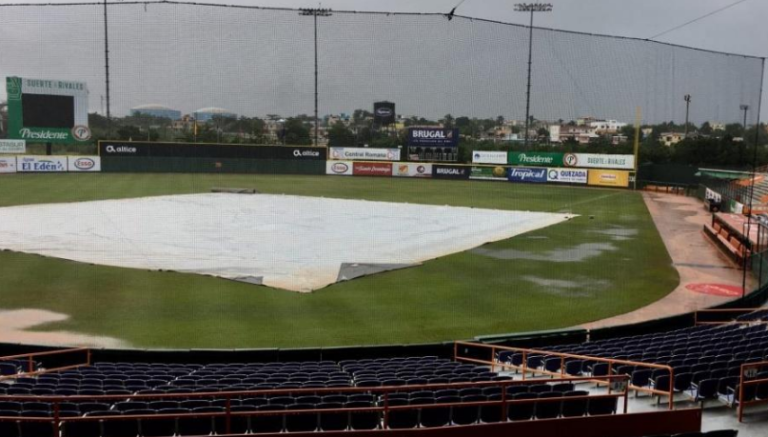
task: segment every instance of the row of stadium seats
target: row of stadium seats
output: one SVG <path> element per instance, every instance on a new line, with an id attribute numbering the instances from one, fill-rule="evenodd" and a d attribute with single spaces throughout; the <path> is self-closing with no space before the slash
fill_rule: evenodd
<path id="1" fill-rule="evenodd" d="M 427 428 L 480 423 L 498 423 L 501 419 L 513 421 L 612 414 L 616 411 L 617 397 L 594 397 L 585 391 L 553 392 L 554 391 L 515 393 L 510 400 L 529 400 L 530 402 L 510 404 L 505 412 L 499 405 L 438 406 L 442 404 L 454 404 L 501 400 L 501 395 L 438 396 L 440 392 L 392 395 L 386 401 L 390 407 L 411 405 L 418 406 L 436 405 L 429 407 L 389 411 L 388 423 L 389 429 Z M 95 404 L 61 405 L 79 410 L 60 410 L 62 437 L 90 437 L 200 435 L 225 432 L 225 416 L 143 418 L 135 419 L 68 422 L 67 418 L 83 415 L 87 417 L 151 416 L 156 414 L 171 415 L 202 413 L 225 413 L 225 407 L 184 400 L 175 405 L 165 400 L 152 403 L 127 401 L 113 405 L 102 404 L 100 409 Z M 277 414 L 261 416 L 233 416 L 230 431 L 234 433 L 298 432 L 344 430 L 370 430 L 383 428 L 383 417 L 379 411 L 338 411 L 343 408 L 367 408 L 384 405 L 385 400 L 368 395 L 350 395 L 345 402 L 325 402 L 333 399 L 321 399 L 319 403 L 310 403 L 308 397 L 291 399 L 279 402 L 275 399 L 254 398 L 268 402 L 262 405 L 244 400 L 231 406 L 231 412 L 246 412 L 269 411 Z M 47 417 L 44 411 L 25 411 L 22 404 L 22 411 L 0 410 L 0 435 L 11 437 L 46 437 L 55 435 L 53 421 L 14 421 L 12 417 Z M 316 410 L 302 413 L 289 413 L 300 410 Z"/>

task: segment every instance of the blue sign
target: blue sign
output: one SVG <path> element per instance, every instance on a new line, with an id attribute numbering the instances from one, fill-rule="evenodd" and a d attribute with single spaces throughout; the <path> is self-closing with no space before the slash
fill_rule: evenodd
<path id="1" fill-rule="evenodd" d="M 449 147 L 454 148 L 458 146 L 459 133 L 459 129 L 449 129 L 425 127 L 414 127 L 409 129 L 408 136 L 408 145 L 422 147 Z"/>
<path id="2" fill-rule="evenodd" d="M 508 180 L 512 182 L 547 183 L 547 168 L 510 167 L 508 171 Z"/>

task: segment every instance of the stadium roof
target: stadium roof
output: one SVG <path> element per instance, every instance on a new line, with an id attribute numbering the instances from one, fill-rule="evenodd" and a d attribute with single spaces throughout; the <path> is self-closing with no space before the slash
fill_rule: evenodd
<path id="1" fill-rule="evenodd" d="M 223 114 L 234 114 L 234 112 L 226 109 L 215 107 L 208 107 L 204 108 L 196 109 L 195 113 L 202 113 Z"/>

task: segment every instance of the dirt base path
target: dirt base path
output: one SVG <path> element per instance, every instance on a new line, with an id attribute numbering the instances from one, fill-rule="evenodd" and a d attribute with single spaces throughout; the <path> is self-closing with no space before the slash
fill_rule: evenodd
<path id="1" fill-rule="evenodd" d="M 723 284 L 742 288 L 742 273 L 702 235 L 703 224 L 710 222 L 711 217 L 699 199 L 674 195 L 644 192 L 643 197 L 658 230 L 680 276 L 680 284 L 672 293 L 652 304 L 629 313 L 582 325 L 582 327 L 589 329 L 633 323 L 680 314 L 722 303 L 733 299 L 736 297 L 705 294 L 690 290 L 688 286 L 694 284 Z M 747 290 L 753 290 L 756 284 L 752 277 L 747 277 Z"/>
<path id="2" fill-rule="evenodd" d="M 68 319 L 67 315 L 39 309 L 21 309 L 17 310 L 8 310 L 0 311 L 0 343 L 15 343 L 39 345 L 120 348 L 128 347 L 127 343 L 115 338 L 100 336 L 92 336 L 64 331 L 55 331 L 41 332 L 29 331 L 27 330 L 44 324 L 62 321 Z"/>

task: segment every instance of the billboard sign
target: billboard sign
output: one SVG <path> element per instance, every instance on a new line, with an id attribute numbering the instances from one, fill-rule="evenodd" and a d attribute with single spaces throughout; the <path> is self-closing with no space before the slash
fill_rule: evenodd
<path id="1" fill-rule="evenodd" d="M 507 152 L 503 151 L 472 151 L 472 163 L 479 164 L 500 164 L 502 165 L 507 164 Z"/>
<path id="2" fill-rule="evenodd" d="M 228 144 L 165 143 L 157 142 L 100 141 L 98 148 L 100 157 L 168 157 L 191 158 L 230 158 L 292 160 L 313 161 L 325 161 L 327 157 L 327 149 L 323 147 L 299 146 L 267 146 Z"/>
<path id="3" fill-rule="evenodd" d="M 432 164 L 402 163 L 395 163 L 393 166 L 393 176 L 398 177 L 432 177 Z"/>
<path id="4" fill-rule="evenodd" d="M 101 172 L 101 158 L 98 156 L 68 156 L 68 171 L 73 172 Z"/>
<path id="5" fill-rule="evenodd" d="M 388 163 L 373 163 L 353 162 L 353 175 L 358 176 L 392 176 L 392 164 Z"/>
<path id="6" fill-rule="evenodd" d="M 379 161 L 399 161 L 401 158 L 401 150 L 396 148 L 346 148 L 334 147 L 329 149 L 329 155 L 331 160 L 356 160 Z"/>
<path id="7" fill-rule="evenodd" d="M 635 169 L 635 160 L 634 155 L 629 154 L 623 155 L 594 154 L 576 153 L 567 153 L 564 158 L 565 165 L 569 167 L 592 168 L 618 169 L 631 170 Z"/>
<path id="8" fill-rule="evenodd" d="M 454 148 L 458 146 L 459 133 L 459 129 L 449 129 L 430 127 L 413 127 L 408 129 L 408 145 L 412 147 L 447 147 Z"/>
<path id="9" fill-rule="evenodd" d="M 387 125 L 395 123 L 396 120 L 395 105 L 394 103 L 386 101 L 379 102 L 374 102 L 374 123 L 382 125 Z"/>
<path id="10" fill-rule="evenodd" d="M 585 184 L 588 182 L 588 174 L 589 170 L 585 169 L 557 168 L 549 168 L 547 171 L 547 181 L 555 183 Z"/>
<path id="11" fill-rule="evenodd" d="M 0 174 L 5 173 L 16 173 L 17 171 L 16 164 L 18 159 L 14 156 L 15 157 L 0 157 Z"/>
<path id="12" fill-rule="evenodd" d="M 471 171 L 470 167 L 463 166 L 447 165 L 442 165 L 436 164 L 432 166 L 432 177 L 440 179 L 469 179 Z"/>
<path id="13" fill-rule="evenodd" d="M 17 157 L 17 172 L 66 172 L 68 167 L 67 156 L 37 156 L 29 155 L 27 156 L 21 156 Z"/>
<path id="14" fill-rule="evenodd" d="M 547 168 L 510 167 L 508 171 L 508 180 L 512 182 L 547 183 Z"/>
<path id="15" fill-rule="evenodd" d="M 625 188 L 629 186 L 629 172 L 625 171 L 609 170 L 589 170 L 588 184 L 596 186 L 621 187 Z"/>
<path id="16" fill-rule="evenodd" d="M 507 168 L 502 166 L 498 166 L 492 167 L 491 166 L 481 167 L 476 166 L 471 168 L 470 175 L 470 179 L 479 180 L 507 180 Z"/>
<path id="17" fill-rule="evenodd" d="M 4 140 L 0 139 L 0 154 L 22 154 L 26 153 L 26 140 Z"/>
<path id="18" fill-rule="evenodd" d="M 509 152 L 508 159 L 508 164 L 514 165 L 531 166 L 540 166 L 553 167 L 562 166 L 564 162 L 563 159 L 565 154 L 561 153 L 539 152 Z"/>
<path id="19" fill-rule="evenodd" d="M 6 77 L 6 86 L 8 101 L 8 138 L 45 143 L 76 143 L 90 140 L 91 132 L 88 126 L 88 90 L 85 83 L 50 79 L 34 79 L 15 77 Z"/>
<path id="20" fill-rule="evenodd" d="M 326 161 L 326 175 L 344 175 L 349 176 L 353 175 L 353 163 L 349 161 Z"/>

